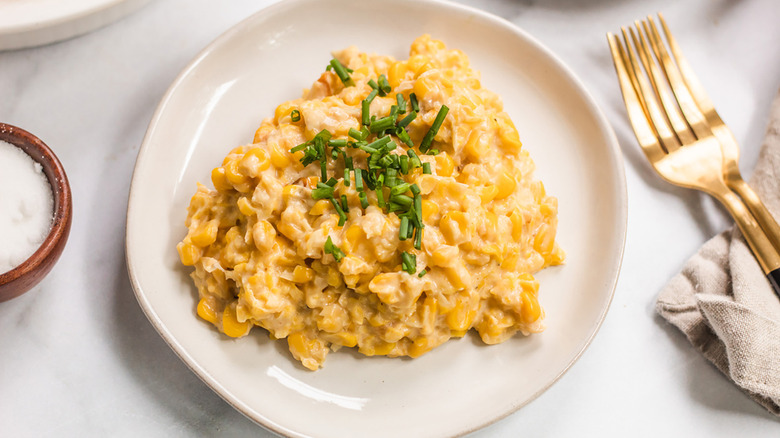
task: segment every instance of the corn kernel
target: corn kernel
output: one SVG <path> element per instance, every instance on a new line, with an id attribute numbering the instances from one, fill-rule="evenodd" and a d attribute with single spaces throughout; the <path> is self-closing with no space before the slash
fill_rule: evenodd
<path id="1" fill-rule="evenodd" d="M 408 69 L 405 61 L 398 61 L 391 65 L 388 71 L 388 80 L 392 88 L 395 89 L 401 82 L 404 78 Z"/>
<path id="2" fill-rule="evenodd" d="M 356 225 L 352 225 L 346 230 L 345 243 L 345 251 L 352 252 L 360 240 L 364 239 L 365 237 L 363 230 L 360 226 Z"/>
<path id="3" fill-rule="evenodd" d="M 290 164 L 289 153 L 281 148 L 281 146 L 277 144 L 272 144 L 270 154 L 271 162 L 276 168 L 282 169 L 286 167 Z"/>
<path id="4" fill-rule="evenodd" d="M 202 250 L 198 247 L 190 243 L 181 242 L 177 245 L 177 249 L 179 253 L 182 264 L 186 266 L 193 266 L 200 259 Z"/>
<path id="5" fill-rule="evenodd" d="M 202 224 L 198 227 L 197 231 L 189 236 L 192 243 L 200 247 L 205 247 L 215 242 L 217 237 L 219 222 L 218 220 L 211 220 Z"/>
<path id="6" fill-rule="evenodd" d="M 499 177 L 497 185 L 498 189 L 498 193 L 494 199 L 503 199 L 505 198 L 514 192 L 517 184 L 515 179 L 510 175 L 506 172 L 502 172 L 502 173 Z"/>
<path id="7" fill-rule="evenodd" d="M 507 116 L 502 116 L 499 120 L 499 137 L 503 147 L 512 151 L 516 152 L 520 150 L 522 146 L 518 133 L 511 119 Z"/>
<path id="8" fill-rule="evenodd" d="M 468 140 L 464 146 L 463 151 L 471 158 L 477 160 L 488 152 L 488 139 L 486 135 L 483 135 L 482 131 L 478 130 L 472 130 Z"/>
<path id="9" fill-rule="evenodd" d="M 480 193 L 480 197 L 483 204 L 487 204 L 491 201 L 498 195 L 499 191 L 498 187 L 495 185 L 489 185 L 481 188 Z"/>
<path id="10" fill-rule="evenodd" d="M 339 332 L 334 335 L 337 339 L 337 344 L 347 347 L 353 347 L 357 345 L 357 336 L 351 333 L 343 332 Z"/>
<path id="11" fill-rule="evenodd" d="M 549 228 L 547 224 L 542 224 L 538 230 L 534 238 L 534 249 L 541 254 L 544 255 L 550 254 L 553 248 L 554 240 L 554 231 Z"/>
<path id="12" fill-rule="evenodd" d="M 447 323 L 451 330 L 458 331 L 465 331 L 470 328 L 476 316 L 476 309 L 469 302 L 469 298 L 465 297 L 462 295 L 457 297 L 455 308 L 447 314 L 446 319 Z"/>
<path id="13" fill-rule="evenodd" d="M 269 134 L 274 130 L 274 126 L 271 124 L 266 124 L 264 123 L 256 130 L 253 141 L 256 144 L 266 140 Z"/>
<path id="14" fill-rule="evenodd" d="M 422 199 L 422 215 L 424 221 L 431 221 L 432 216 L 436 215 L 439 211 L 439 206 L 434 202 L 427 199 Z"/>
<path id="15" fill-rule="evenodd" d="M 243 215 L 248 216 L 254 216 L 256 213 L 252 204 L 250 200 L 245 196 L 241 196 L 237 202 L 238 209 Z"/>
<path id="16" fill-rule="evenodd" d="M 330 267 L 327 274 L 327 281 L 330 286 L 334 287 L 338 287 L 342 285 L 342 277 L 340 272 L 336 268 Z"/>
<path id="17" fill-rule="evenodd" d="M 197 313 L 199 317 L 208 322 L 214 325 L 217 325 L 217 316 L 216 311 L 213 307 L 213 305 L 210 300 L 204 297 L 199 302 L 197 306 Z"/>
<path id="18" fill-rule="evenodd" d="M 435 156 L 436 166 L 436 174 L 440 176 L 452 176 L 454 170 L 455 164 L 453 158 L 447 153 L 441 153 Z"/>
<path id="19" fill-rule="evenodd" d="M 522 302 L 521 315 L 523 322 L 529 324 L 539 319 L 541 313 L 541 309 L 538 302 L 537 298 L 532 294 L 528 293 L 524 291 L 521 295 Z"/>
<path id="20" fill-rule="evenodd" d="M 518 210 L 514 210 L 509 217 L 512 224 L 512 237 L 515 241 L 519 241 L 522 237 L 524 225 L 524 221 L 522 213 Z"/>
<path id="21" fill-rule="evenodd" d="M 235 303 L 231 305 L 227 306 L 223 312 L 222 321 L 222 332 L 228 336 L 235 338 L 244 336 L 248 333 L 252 326 L 251 322 L 246 321 L 242 322 L 238 321 L 235 307 Z"/>
<path id="22" fill-rule="evenodd" d="M 359 349 L 360 352 L 368 356 L 382 355 L 386 355 L 390 353 L 396 346 L 395 342 L 388 343 L 388 342 L 379 341 L 372 347 L 367 346 L 365 347 L 361 346 Z"/>
<path id="23" fill-rule="evenodd" d="M 428 57 L 418 54 L 416 55 L 412 55 L 406 62 L 406 66 L 409 70 L 414 72 L 416 77 L 418 71 L 422 66 L 428 62 Z"/>
<path id="24" fill-rule="evenodd" d="M 240 161 L 236 160 L 232 160 L 224 166 L 225 170 L 225 174 L 228 181 L 234 185 L 240 185 L 246 183 L 248 179 L 245 175 L 241 173 L 238 167 Z"/>
<path id="25" fill-rule="evenodd" d="M 289 117 L 291 113 L 294 109 L 297 109 L 297 105 L 293 104 L 289 102 L 285 102 L 278 106 L 275 110 L 274 116 L 277 123 L 286 117 Z"/>
<path id="26" fill-rule="evenodd" d="M 270 163 L 268 153 L 258 146 L 249 150 L 240 161 L 240 169 L 245 175 L 256 176 L 261 172 L 266 170 L 270 167 Z"/>
<path id="27" fill-rule="evenodd" d="M 211 177 L 212 183 L 216 190 L 221 192 L 225 192 L 233 189 L 232 185 L 230 185 L 226 177 L 226 173 L 224 167 L 217 167 L 212 170 Z"/>
<path id="28" fill-rule="evenodd" d="M 312 281 L 314 277 L 314 272 L 312 269 L 305 266 L 300 265 L 295 267 L 293 274 L 293 281 L 297 283 L 306 283 Z"/>
<path id="29" fill-rule="evenodd" d="M 423 77 L 417 79 L 414 84 L 413 88 L 414 92 L 419 99 L 424 99 L 427 94 L 431 93 L 435 93 L 438 89 L 437 85 L 427 78 Z"/>

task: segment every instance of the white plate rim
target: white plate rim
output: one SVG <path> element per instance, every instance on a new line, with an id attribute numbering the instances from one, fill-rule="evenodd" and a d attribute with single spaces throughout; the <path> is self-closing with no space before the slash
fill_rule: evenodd
<path id="1" fill-rule="evenodd" d="M 58 15 L 32 23 L 27 22 L 14 25 L 0 26 L 0 50 L 15 50 L 48 44 L 64 40 L 90 32 L 120 19 L 132 13 L 146 5 L 152 0 L 105 0 L 86 9 L 72 7 Z"/>
<path id="2" fill-rule="evenodd" d="M 623 260 L 627 233 L 628 203 L 624 163 L 618 141 L 613 129 L 591 94 L 574 72 L 559 57 L 530 34 L 507 20 L 485 11 L 469 6 L 442 0 L 416 0 L 473 14 L 503 27 L 512 32 L 549 58 L 561 72 L 575 85 L 581 96 L 598 122 L 598 127 L 608 141 L 608 147 L 614 160 L 612 169 L 617 185 L 614 189 L 618 203 L 618 222 L 620 229 L 615 233 L 618 237 L 614 248 L 616 261 L 609 274 L 607 285 L 609 292 L 608 299 L 596 321 L 594 329 L 568 364 L 549 382 L 521 403 L 486 422 L 476 425 L 453 436 L 463 436 L 488 426 L 517 411 L 543 394 L 565 374 L 579 359 L 590 345 L 602 326 L 613 300 Z M 157 331 L 174 352 L 202 381 L 231 406 L 252 421 L 278 434 L 299 437 L 309 437 L 286 427 L 271 420 L 242 401 L 223 386 L 182 347 L 162 321 L 143 292 L 128 246 L 131 217 L 131 207 L 135 198 L 131 181 L 126 220 L 126 236 L 125 245 L 126 265 L 134 293 L 144 313 Z M 159 121 L 178 88 L 196 66 L 225 41 L 241 31 L 259 15 L 272 13 L 279 9 L 307 3 L 315 0 L 283 0 L 259 10 L 226 30 L 197 54 L 176 77 L 166 91 L 157 107 L 141 144 L 132 176 L 133 181 L 144 159 L 149 141 L 153 137 Z"/>

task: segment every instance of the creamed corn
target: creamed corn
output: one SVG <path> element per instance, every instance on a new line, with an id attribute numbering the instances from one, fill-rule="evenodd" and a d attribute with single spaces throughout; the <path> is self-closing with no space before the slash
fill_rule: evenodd
<path id="1" fill-rule="evenodd" d="M 187 210 L 188 235 L 177 245 L 182 264 L 195 267 L 192 277 L 199 292 L 196 314 L 230 337 L 242 337 L 255 325 L 266 329 L 274 339 L 286 339 L 292 355 L 311 371 L 321 367 L 329 351 L 354 346 L 364 355 L 420 356 L 453 337 L 462 337 L 473 327 L 486 344 L 500 343 L 519 331 L 526 335 L 542 331 L 544 312 L 538 301 L 538 284 L 532 274 L 549 265 L 561 264 L 565 256 L 556 243 L 557 202 L 532 175 L 534 166 L 498 96 L 481 87 L 478 73 L 470 68 L 467 55 L 425 35 L 413 42 L 408 60 L 397 61 L 390 57 L 364 54 L 353 47 L 334 54 L 350 70 L 355 86 L 345 87 L 335 73 L 326 70 L 300 98 L 281 104 L 256 132 L 253 143 L 233 149 L 210 175 L 215 191 L 199 184 Z M 411 240 L 399 241 L 399 218 L 378 208 L 375 193 L 367 192 L 370 206 L 362 210 L 354 182 L 348 187 L 342 180 L 335 189 L 346 196 L 350 207 L 346 224 L 338 226 L 338 216 L 327 200 L 313 200 L 311 194 L 318 181 L 319 168 L 302 166 L 299 153 L 288 152 L 325 128 L 336 138 L 346 138 L 350 128 L 361 128 L 361 102 L 371 91 L 368 81 L 385 73 L 393 91 L 372 101 L 369 112 L 382 118 L 401 92 L 406 100 L 414 92 L 419 100 L 420 114 L 407 128 L 412 139 L 418 145 L 444 104 L 451 110 L 432 142 L 439 155 L 420 155 L 421 161 L 430 163 L 432 174 L 416 169 L 405 178 L 421 188 L 424 234 L 421 251 L 414 250 Z M 427 275 L 409 274 L 401 269 L 401 252 L 415 252 L 418 270 L 426 269 Z M 328 236 L 346 255 L 338 262 L 323 250 Z M 328 173 L 343 175 L 343 163 L 330 159 Z M 361 150 L 348 149 L 356 164 L 366 159 Z M 292 110 L 300 111 L 300 120 L 292 122 Z M 404 154 L 407 147 L 401 143 L 394 153 Z"/>

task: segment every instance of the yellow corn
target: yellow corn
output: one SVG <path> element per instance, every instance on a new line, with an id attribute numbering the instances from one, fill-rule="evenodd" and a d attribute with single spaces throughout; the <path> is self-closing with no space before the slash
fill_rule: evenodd
<path id="1" fill-rule="evenodd" d="M 419 71 L 422 66 L 428 62 L 429 58 L 426 56 L 419 54 L 412 55 L 411 57 L 405 62 L 407 69 L 415 73 L 415 77 L 419 75 L 418 71 Z"/>
<path id="2" fill-rule="evenodd" d="M 447 323 L 451 330 L 458 332 L 462 331 L 464 332 L 470 328 L 476 316 L 476 308 L 470 305 L 468 298 L 461 295 L 457 297 L 455 308 L 447 314 L 446 319 Z"/>
<path id="3" fill-rule="evenodd" d="M 509 117 L 505 115 L 501 115 L 498 119 L 499 135 L 503 147 L 512 151 L 519 151 L 522 147 L 517 130 Z"/>
<path id="4" fill-rule="evenodd" d="M 212 324 L 217 325 L 217 316 L 216 311 L 213 307 L 212 303 L 210 303 L 210 300 L 204 297 L 199 302 L 197 306 L 197 313 L 199 317 L 208 322 Z"/>
<path id="5" fill-rule="evenodd" d="M 283 187 L 282 193 L 284 201 L 287 201 L 291 198 L 301 197 L 303 190 L 302 186 L 291 184 Z"/>
<path id="6" fill-rule="evenodd" d="M 277 123 L 285 117 L 289 117 L 291 113 L 294 109 L 298 109 L 296 105 L 289 102 L 285 102 L 278 106 L 277 107 L 274 114 L 275 120 Z"/>
<path id="7" fill-rule="evenodd" d="M 281 169 L 286 167 L 290 164 L 289 153 L 283 149 L 280 145 L 276 144 L 272 144 L 270 153 L 271 163 L 276 167 Z"/>
<path id="8" fill-rule="evenodd" d="M 190 243 L 180 242 L 177 247 L 182 264 L 186 266 L 192 266 L 200 259 L 202 250 L 198 247 Z"/>
<path id="9" fill-rule="evenodd" d="M 347 347 L 353 347 L 357 345 L 357 336 L 351 333 L 344 332 L 340 332 L 333 335 L 337 338 L 337 344 Z"/>
<path id="10" fill-rule="evenodd" d="M 249 150 L 242 159 L 240 165 L 242 172 L 248 175 L 256 175 L 263 171 L 267 170 L 270 166 L 269 155 L 261 147 L 257 147 Z"/>
<path id="11" fill-rule="evenodd" d="M 463 278 L 459 272 L 455 269 L 448 268 L 444 270 L 447 278 L 452 286 L 457 290 L 462 290 L 466 285 Z"/>
<path id="12" fill-rule="evenodd" d="M 521 316 L 523 320 L 527 325 L 535 321 L 540 317 L 541 313 L 541 309 L 538 302 L 537 298 L 532 294 L 525 291 L 521 293 L 522 306 L 521 311 Z"/>
<path id="13" fill-rule="evenodd" d="M 219 221 L 217 220 L 211 220 L 202 224 L 201 224 L 195 232 L 189 236 L 192 243 L 200 247 L 205 247 L 215 242 L 217 237 Z"/>
<path id="14" fill-rule="evenodd" d="M 431 93 L 435 93 L 438 89 L 438 85 L 427 77 L 421 77 L 416 80 L 413 87 L 414 92 L 419 99 L 424 99 L 427 94 Z"/>
<path id="15" fill-rule="evenodd" d="M 398 61 L 391 65 L 388 71 L 388 80 L 392 88 L 396 88 L 401 82 L 404 78 L 408 70 L 406 62 L 402 61 Z"/>
<path id="16" fill-rule="evenodd" d="M 441 153 L 435 156 L 436 166 L 436 174 L 440 176 L 452 176 L 454 169 L 455 163 L 450 154 L 446 153 Z"/>
<path id="17" fill-rule="evenodd" d="M 554 240 L 554 230 L 551 230 L 546 224 L 542 224 L 538 230 L 534 238 L 534 249 L 541 254 L 544 255 L 550 254 L 553 248 Z"/>
<path id="18" fill-rule="evenodd" d="M 233 186 L 229 183 L 226 177 L 226 173 L 224 167 L 217 167 L 212 170 L 211 177 L 212 183 L 216 190 L 223 192 L 233 190 Z"/>
<path id="19" fill-rule="evenodd" d="M 408 355 L 413 358 L 419 357 L 431 350 L 433 346 L 429 345 L 429 339 L 423 336 L 415 339 L 408 349 Z"/>
<path id="20" fill-rule="evenodd" d="M 225 174 L 228 181 L 234 185 L 241 185 L 247 182 L 248 178 L 239 170 L 239 160 L 232 160 L 224 166 L 225 170 Z"/>
<path id="21" fill-rule="evenodd" d="M 306 266 L 299 265 L 295 267 L 293 274 L 293 281 L 297 283 L 306 283 L 313 280 L 314 276 L 314 271 Z"/>
<path id="22" fill-rule="evenodd" d="M 331 204 L 328 200 L 322 199 L 316 202 L 313 207 L 309 210 L 309 214 L 314 216 L 318 216 L 324 214 L 328 209 Z"/>
<path id="23" fill-rule="evenodd" d="M 535 295 L 538 293 L 539 285 L 538 281 L 534 278 L 532 274 L 528 273 L 522 273 L 519 277 L 519 281 L 523 291 Z"/>
<path id="24" fill-rule="evenodd" d="M 364 238 L 364 234 L 363 230 L 360 226 L 356 225 L 352 225 L 346 230 L 345 243 L 345 251 L 352 252 L 360 240 Z"/>
<path id="25" fill-rule="evenodd" d="M 565 258 L 565 252 L 555 244 L 554 249 L 550 255 L 549 260 L 550 265 L 558 265 L 562 264 Z"/>
<path id="26" fill-rule="evenodd" d="M 382 355 L 386 355 L 390 353 L 396 346 L 395 342 L 390 343 L 381 341 L 377 341 L 373 347 L 369 346 L 361 346 L 359 349 L 360 352 L 368 356 Z"/>
<path id="27" fill-rule="evenodd" d="M 478 159 L 484 155 L 488 150 L 488 145 L 487 136 L 482 134 L 484 133 L 479 130 L 472 130 L 463 150 L 467 155 L 473 159 Z"/>
<path id="28" fill-rule="evenodd" d="M 340 272 L 336 268 L 330 267 L 327 274 L 327 281 L 330 286 L 334 287 L 338 287 L 342 285 L 342 276 Z"/>
<path id="29" fill-rule="evenodd" d="M 522 213 L 518 210 L 514 210 L 509 217 L 512 224 L 512 237 L 515 241 L 519 241 L 521 238 L 523 233 L 524 221 Z"/>
<path id="30" fill-rule="evenodd" d="M 470 240 L 468 225 L 468 220 L 464 213 L 459 211 L 448 211 L 442 218 L 440 224 L 440 231 L 449 244 L 458 244 L 462 242 L 462 240 Z"/>
<path id="31" fill-rule="evenodd" d="M 267 139 L 268 134 L 274 130 L 274 126 L 271 124 L 262 124 L 256 131 L 254 136 L 253 143 L 259 143 Z"/>
<path id="32" fill-rule="evenodd" d="M 517 184 L 513 176 L 506 172 L 502 172 L 497 182 L 498 192 L 495 199 L 503 199 L 505 198 L 514 192 Z"/>
<path id="33" fill-rule="evenodd" d="M 256 213 L 252 204 L 250 200 L 245 196 L 241 196 L 237 202 L 238 209 L 243 215 L 248 216 L 252 216 Z"/>
<path id="34" fill-rule="evenodd" d="M 439 206 L 434 202 L 427 199 L 422 199 L 422 216 L 424 221 L 430 221 L 432 216 L 436 215 L 439 211 Z"/>
<path id="35" fill-rule="evenodd" d="M 499 190 L 497 186 L 492 184 L 487 186 L 482 187 L 480 191 L 480 197 L 483 204 L 486 204 L 493 200 L 498 194 Z"/>
<path id="36" fill-rule="evenodd" d="M 252 326 L 251 322 L 246 321 L 244 322 L 239 322 L 236 315 L 235 304 L 231 305 L 227 306 L 223 312 L 222 323 L 222 329 L 224 334 L 233 338 L 241 337 L 247 334 Z"/>

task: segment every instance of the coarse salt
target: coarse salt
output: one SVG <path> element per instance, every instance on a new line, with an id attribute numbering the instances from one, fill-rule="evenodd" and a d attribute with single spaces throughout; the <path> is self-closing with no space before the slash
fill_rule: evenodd
<path id="1" fill-rule="evenodd" d="M 19 148 L 0 139 L 0 273 L 5 273 L 19 265 L 31 256 L 43 242 L 50 230 L 53 216 L 53 200 L 51 187 L 42 170 L 42 166 Z"/>

